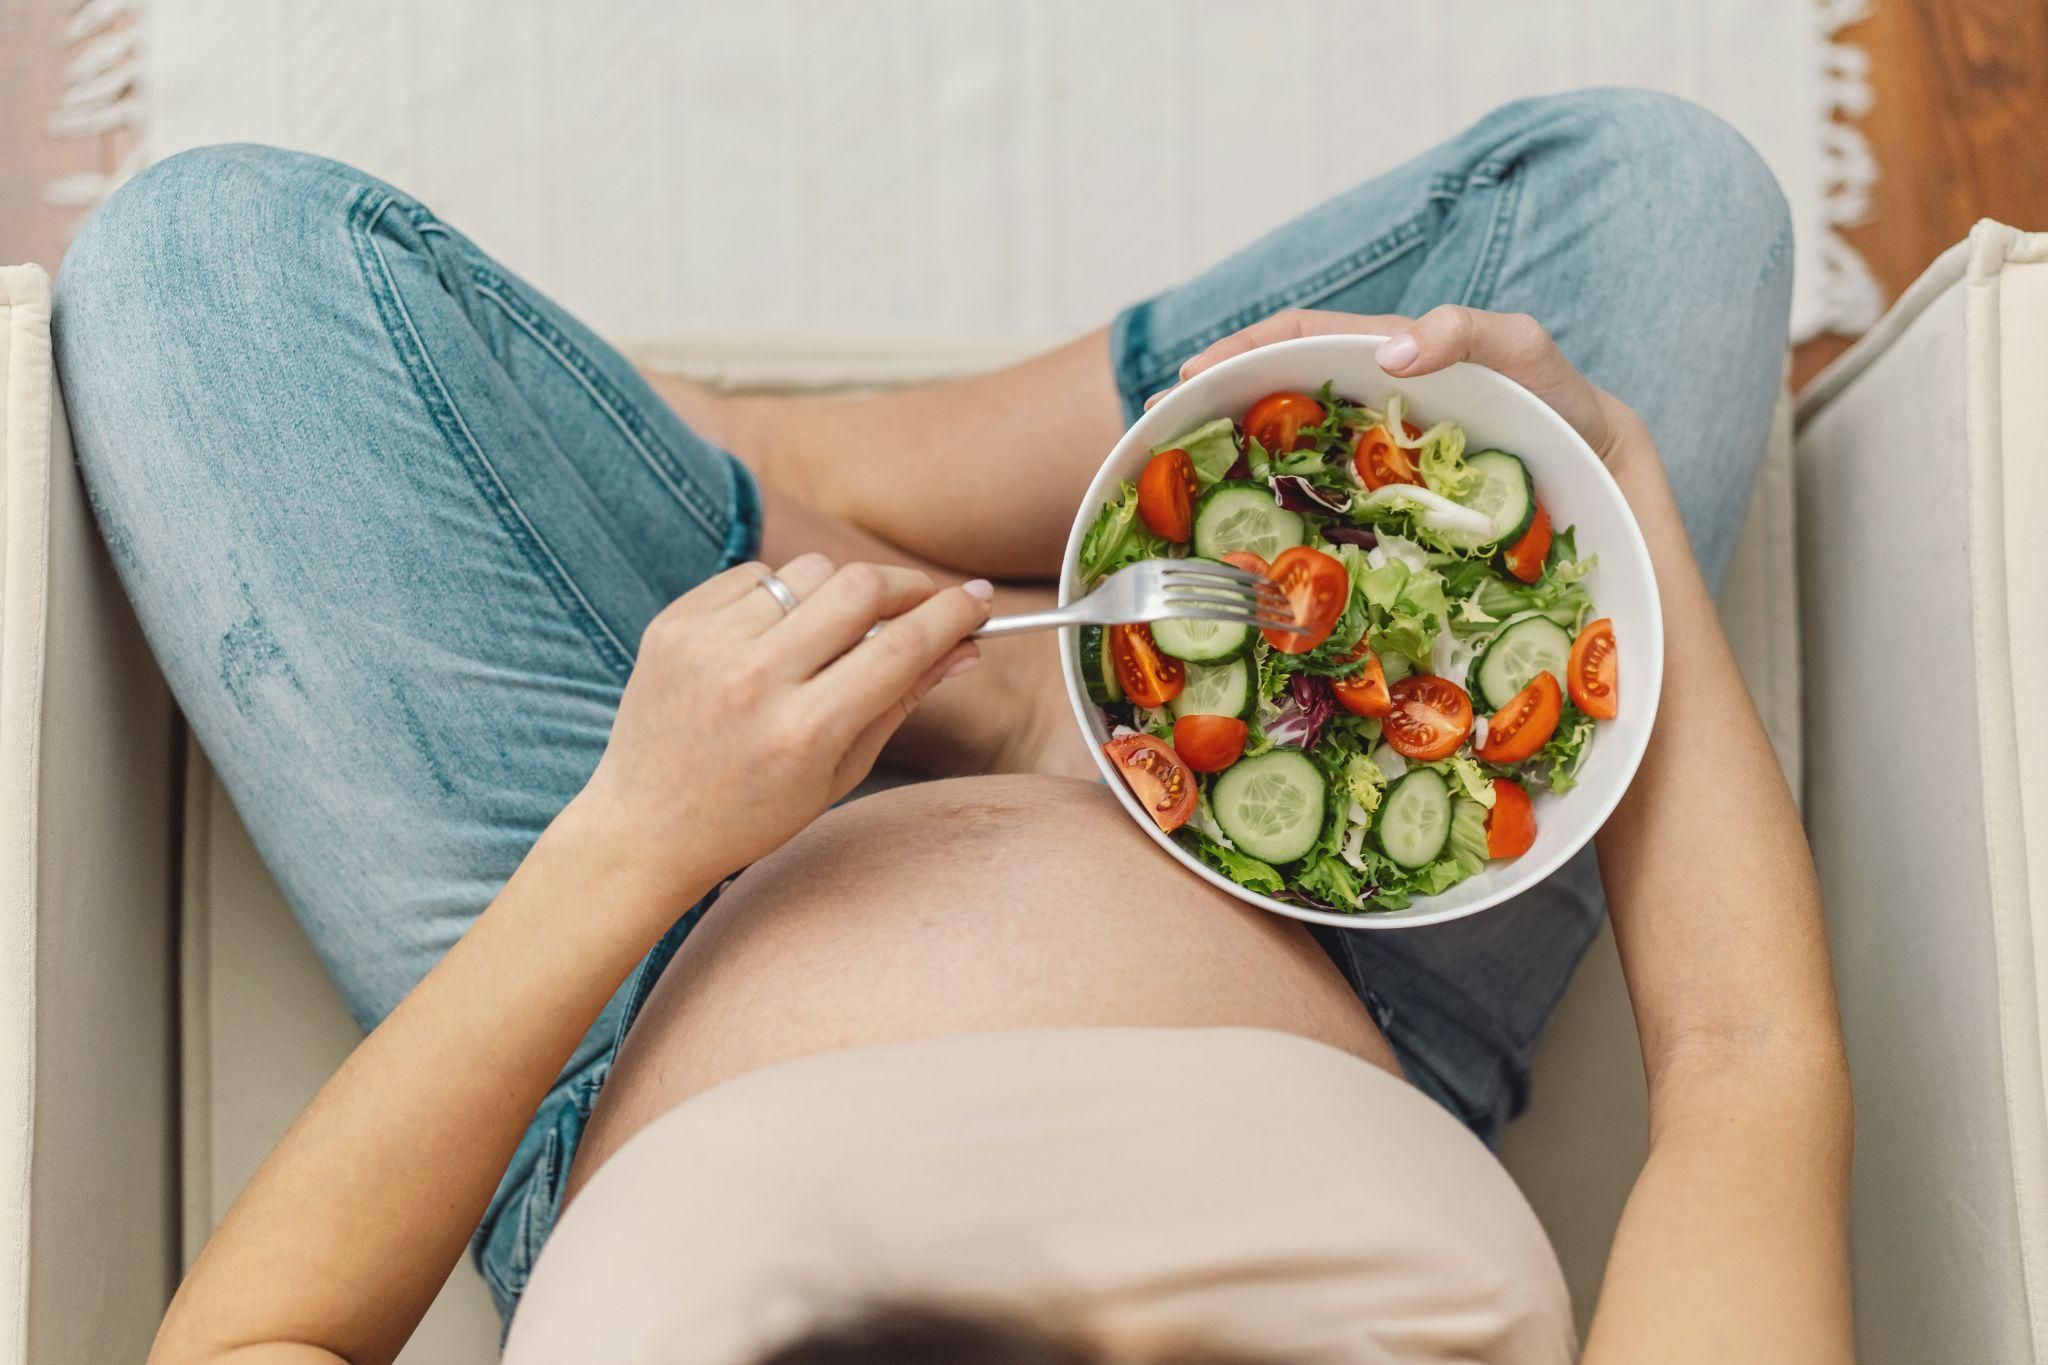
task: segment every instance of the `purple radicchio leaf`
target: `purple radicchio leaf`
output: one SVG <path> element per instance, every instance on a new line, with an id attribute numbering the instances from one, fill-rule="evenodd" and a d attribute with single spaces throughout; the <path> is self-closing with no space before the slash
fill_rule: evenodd
<path id="1" fill-rule="evenodd" d="M 1249 460 L 1247 443 L 1245 434 L 1240 426 L 1233 424 L 1232 432 L 1237 454 L 1233 463 L 1223 476 L 1225 481 L 1249 481 L 1253 478 Z"/>
<path id="2" fill-rule="evenodd" d="M 1297 513 L 1315 513 L 1328 516 L 1339 516 L 1348 511 L 1352 500 L 1347 494 L 1340 498 L 1312 484 L 1306 479 L 1296 475 L 1274 475 L 1268 478 L 1279 506 Z"/>
<path id="3" fill-rule="evenodd" d="M 1303 673 L 1295 673 L 1290 676 L 1288 692 L 1273 723 L 1265 727 L 1265 733 L 1277 744 L 1293 746 L 1306 751 L 1314 748 L 1335 709 L 1335 699 L 1326 678 Z"/>
<path id="4" fill-rule="evenodd" d="M 1320 899 L 1293 887 L 1286 887 L 1276 893 L 1276 898 L 1283 901 L 1297 904 L 1313 909 L 1325 911 L 1334 911 L 1337 907 L 1332 903 Z"/>
<path id="5" fill-rule="evenodd" d="M 1352 544 L 1368 550 L 1376 545 L 1376 536 L 1373 529 L 1345 524 L 1333 524 L 1321 527 L 1321 534 L 1328 541 L 1338 544 Z"/>

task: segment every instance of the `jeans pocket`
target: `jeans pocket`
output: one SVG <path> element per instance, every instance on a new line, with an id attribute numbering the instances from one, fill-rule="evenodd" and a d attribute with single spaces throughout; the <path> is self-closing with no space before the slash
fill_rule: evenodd
<path id="1" fill-rule="evenodd" d="M 574 1079 L 551 1104 L 551 1111 L 520 1206 L 518 1230 L 509 1262 L 503 1269 L 504 1291 L 514 1302 L 523 1292 L 534 1265 L 559 1216 L 566 1179 L 597 1096 L 609 1075 L 610 1063 L 602 1060 Z"/>

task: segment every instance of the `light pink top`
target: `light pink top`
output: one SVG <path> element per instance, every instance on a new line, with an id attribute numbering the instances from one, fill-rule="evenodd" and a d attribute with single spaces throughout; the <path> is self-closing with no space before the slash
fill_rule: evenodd
<path id="1" fill-rule="evenodd" d="M 1563 1276 L 1534 1214 L 1501 1166 L 1463 1126 L 1403 1081 L 1349 1055 L 1291 1034 L 1249 1029 L 1070 1028 L 962 1035 L 827 1053 L 761 1070 L 694 1097 L 635 1135 L 578 1194 L 540 1257 L 510 1334 L 504 1365 L 734 1365 L 749 1361 L 817 1319 L 873 1297 L 1070 1313 L 1112 1332 L 1197 1334 L 1211 1341 L 1314 1362 L 1568 1362 L 1576 1354 Z"/>

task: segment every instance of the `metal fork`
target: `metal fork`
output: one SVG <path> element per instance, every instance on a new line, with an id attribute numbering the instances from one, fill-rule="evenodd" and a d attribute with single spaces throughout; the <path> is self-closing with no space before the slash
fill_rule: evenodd
<path id="1" fill-rule="evenodd" d="M 1085 596 L 1056 609 L 991 618 L 974 634 L 979 638 L 1076 625 L 1110 625 L 1176 619 L 1212 621 L 1286 630 L 1296 625 L 1285 596 L 1270 579 L 1227 565 L 1185 560 L 1144 560 L 1116 572 Z"/>

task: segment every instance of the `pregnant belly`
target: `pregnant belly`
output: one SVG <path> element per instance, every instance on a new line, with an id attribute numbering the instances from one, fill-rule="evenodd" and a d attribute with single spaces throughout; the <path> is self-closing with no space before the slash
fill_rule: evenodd
<path id="1" fill-rule="evenodd" d="M 684 943 L 623 1046 L 576 1157 L 571 1192 L 635 1131 L 696 1093 L 758 1068 L 828 1050 L 977 1031 L 1052 1026 L 1248 1026 L 1300 1033 L 1399 1073 L 1388 1044 L 1343 979 L 1302 926 L 1231 899 L 1162 855 L 1100 785 L 1039 776 L 929 782 L 872 796 L 833 811 L 736 881 Z"/>

